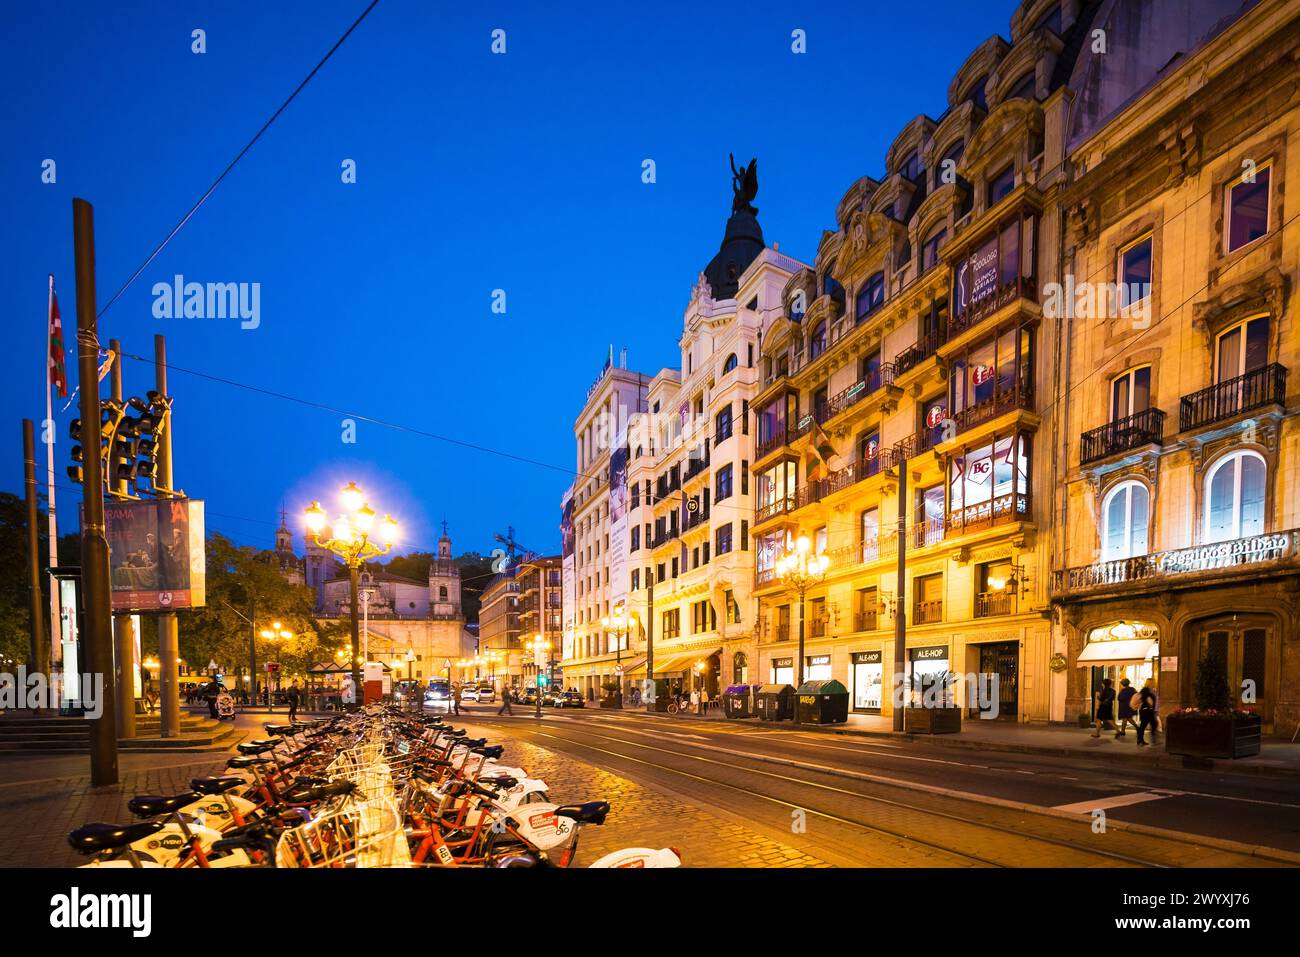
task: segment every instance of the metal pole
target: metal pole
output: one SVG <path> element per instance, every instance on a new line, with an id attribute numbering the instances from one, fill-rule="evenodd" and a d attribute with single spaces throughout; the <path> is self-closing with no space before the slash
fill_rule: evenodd
<path id="1" fill-rule="evenodd" d="M 90 720 L 91 786 L 115 785 L 118 781 L 117 745 L 114 712 L 115 689 L 112 669 L 111 584 L 108 543 L 106 536 L 100 428 L 101 417 L 98 370 L 97 309 L 96 300 L 93 207 L 83 199 L 73 198 L 76 289 L 78 373 L 81 388 L 80 411 L 83 428 L 83 495 L 82 574 L 85 620 L 82 632 L 87 672 L 94 677 L 102 676 L 101 714 Z"/>
<path id="2" fill-rule="evenodd" d="M 907 497 L 907 461 L 900 453 L 899 473 L 896 588 L 894 652 L 894 678 L 895 696 L 893 716 L 893 731 L 900 732 L 904 730 L 904 708 L 906 703 L 903 699 L 903 677 L 905 672 L 906 606 L 906 539 Z"/>
<path id="3" fill-rule="evenodd" d="M 39 519 L 36 485 L 36 470 L 33 422 L 29 419 L 22 419 L 27 525 L 28 572 L 29 570 L 31 626 L 29 662 L 34 670 L 48 677 L 49 671 L 48 647 L 45 640 L 44 623 L 44 605 L 41 584 L 41 572 L 38 523 Z"/>
<path id="4" fill-rule="evenodd" d="M 116 716 L 118 739 L 135 738 L 134 653 L 135 641 L 134 622 L 130 613 L 119 613 L 114 615 L 114 650 L 116 686 L 118 690 Z M 109 345 L 113 357 L 110 376 L 110 393 L 113 401 L 121 403 L 123 399 L 122 385 L 121 346 L 119 340 L 111 339 Z M 111 447 L 109 454 L 110 480 L 116 472 L 118 461 L 117 449 Z M 116 492 L 120 495 L 128 491 L 127 481 L 119 479 L 113 482 Z"/>
<path id="5" fill-rule="evenodd" d="M 249 611 L 248 618 L 250 630 L 249 637 L 250 674 L 248 695 L 249 694 L 249 705 L 255 708 L 257 700 L 257 675 L 256 642 L 257 634 L 255 612 L 255 597 L 250 591 L 249 598 Z"/>
<path id="6" fill-rule="evenodd" d="M 179 658 L 178 623 L 175 612 L 165 612 L 158 615 L 158 631 L 160 670 L 159 689 L 161 710 L 160 735 L 165 738 L 180 736 Z M 175 489 L 173 471 L 172 446 L 172 413 L 169 407 L 164 414 L 162 435 L 157 450 L 157 482 L 165 489 Z M 156 389 L 162 396 L 168 396 L 166 345 L 163 335 L 155 335 L 155 353 Z M 169 494 L 160 494 L 160 498 L 171 498 Z"/>
<path id="7" fill-rule="evenodd" d="M 647 621 L 646 625 L 647 639 L 647 648 L 646 671 L 650 694 L 645 696 L 647 708 L 653 710 L 655 706 L 656 690 L 654 679 L 653 654 L 654 632 L 654 568 L 652 564 L 647 570 L 648 593 L 647 598 Z"/>
<path id="8" fill-rule="evenodd" d="M 51 354 L 47 343 L 45 390 L 46 414 L 42 432 L 46 450 L 48 545 L 48 567 L 53 568 L 58 566 L 58 530 L 56 512 L 54 445 L 56 437 L 52 405 Z M 62 627 L 60 609 L 59 582 L 51 574 L 48 578 L 49 588 L 50 634 L 50 655 L 47 666 L 51 668 L 62 661 Z M 49 282 L 48 315 L 52 316 L 54 309 L 54 277 L 50 273 Z"/>
<path id="9" fill-rule="evenodd" d="M 359 565 L 351 560 L 348 564 L 349 570 L 350 596 L 351 650 L 352 660 L 351 671 L 354 690 L 354 708 L 359 707 L 364 701 L 364 690 L 361 680 L 359 659 L 360 655 L 360 628 L 358 603 L 359 593 L 358 581 Z"/>

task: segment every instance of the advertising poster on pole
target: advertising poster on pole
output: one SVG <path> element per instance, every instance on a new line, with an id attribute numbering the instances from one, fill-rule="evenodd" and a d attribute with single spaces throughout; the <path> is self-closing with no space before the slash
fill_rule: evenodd
<path id="1" fill-rule="evenodd" d="M 112 606 L 114 611 L 155 611 L 202 607 L 205 603 L 205 533 L 203 500 L 168 499 L 155 501 L 111 502 L 105 505 L 106 531 L 110 553 L 110 571 L 112 586 Z"/>

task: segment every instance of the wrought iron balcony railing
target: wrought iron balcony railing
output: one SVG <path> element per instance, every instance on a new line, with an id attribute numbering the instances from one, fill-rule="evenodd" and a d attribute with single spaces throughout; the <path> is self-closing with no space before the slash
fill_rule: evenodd
<path id="1" fill-rule="evenodd" d="M 974 618 L 984 618 L 1011 614 L 1012 596 L 1010 591 L 979 592 L 976 596 Z"/>
<path id="2" fill-rule="evenodd" d="M 1230 419 L 1250 411 L 1274 404 L 1281 405 L 1285 404 L 1287 368 L 1275 362 L 1183 397 L 1180 408 L 1180 431 L 1187 431 Z"/>
<path id="3" fill-rule="evenodd" d="M 1268 565 L 1296 559 L 1300 531 L 1290 530 L 1268 534 L 1251 536 L 1227 541 L 1153 553 L 1142 556 L 1104 561 L 1053 572 L 1053 590 L 1057 595 L 1109 590 L 1119 586 L 1148 582 L 1154 587 L 1164 583 L 1171 584 L 1181 578 L 1201 573 L 1242 568 L 1253 573 Z"/>
<path id="4" fill-rule="evenodd" d="M 941 599 L 930 601 L 919 601 L 914 604 L 913 611 L 913 624 L 928 624 L 941 622 L 943 618 L 943 603 Z"/>
<path id="5" fill-rule="evenodd" d="M 1150 408 L 1111 422 L 1082 434 L 1081 443 L 1080 464 L 1084 465 L 1146 445 L 1162 443 L 1165 413 L 1160 409 Z"/>

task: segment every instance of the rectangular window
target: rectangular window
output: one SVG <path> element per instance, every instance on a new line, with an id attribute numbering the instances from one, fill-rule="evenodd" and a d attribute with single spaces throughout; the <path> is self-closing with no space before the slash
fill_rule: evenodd
<path id="1" fill-rule="evenodd" d="M 1007 166 L 988 180 L 988 199 L 987 206 L 991 207 L 1014 190 L 1015 181 L 1014 164 Z"/>
<path id="2" fill-rule="evenodd" d="M 640 545 L 640 526 L 635 526 L 631 528 L 630 534 L 631 534 L 630 550 L 635 551 L 639 549 Z"/>
<path id="3" fill-rule="evenodd" d="M 738 624 L 741 622 L 740 609 L 737 601 L 735 600 L 733 590 L 727 589 L 724 594 L 726 622 L 730 624 Z"/>
<path id="4" fill-rule="evenodd" d="M 832 676 L 831 655 L 806 656 L 805 665 L 805 680 L 830 680 Z"/>
<path id="5" fill-rule="evenodd" d="M 1125 247 L 1120 251 L 1118 265 L 1119 305 L 1121 310 L 1126 310 L 1133 305 L 1141 302 L 1149 297 L 1152 286 L 1152 265 L 1153 237 L 1148 235 L 1143 238 Z"/>
<path id="6" fill-rule="evenodd" d="M 826 607 L 826 600 L 823 596 L 809 600 L 807 604 L 808 612 L 808 636 L 815 638 L 825 636 L 827 620 Z"/>
<path id="7" fill-rule="evenodd" d="M 717 528 L 715 533 L 716 543 L 716 555 L 722 555 L 728 553 L 732 550 L 732 526 L 730 522 Z"/>
<path id="8" fill-rule="evenodd" d="M 922 270 L 928 270 L 939 264 L 939 249 L 946 237 L 946 229 L 941 228 L 926 239 L 922 247 Z"/>
<path id="9" fill-rule="evenodd" d="M 779 685 L 792 685 L 794 680 L 793 658 L 772 658 L 770 669 L 771 683 Z"/>
<path id="10" fill-rule="evenodd" d="M 719 502 L 731 496 L 733 492 L 733 467 L 730 463 L 718 469 L 715 479 L 716 489 L 714 501 Z"/>
<path id="11" fill-rule="evenodd" d="M 680 613 L 678 609 L 672 609 L 663 613 L 662 618 L 662 630 L 664 639 L 670 639 L 679 637 L 680 633 Z"/>
<path id="12" fill-rule="evenodd" d="M 674 578 L 678 577 L 679 573 L 679 558 L 675 557 L 671 559 L 671 577 Z"/>
<path id="13" fill-rule="evenodd" d="M 742 434 L 749 435 L 749 400 L 742 400 Z M 752 345 L 751 348 L 751 359 L 750 364 L 752 367 Z"/>
<path id="14" fill-rule="evenodd" d="M 860 516 L 860 530 L 861 560 L 866 563 L 875 560 L 879 555 L 879 508 L 870 508 L 862 512 Z"/>
<path id="15" fill-rule="evenodd" d="M 1227 251 L 1231 252 L 1246 245 L 1268 233 L 1270 222 L 1270 200 L 1271 166 L 1267 165 L 1248 172 L 1227 187 L 1228 195 L 1225 204 L 1227 220 L 1225 231 L 1227 239 Z"/>
<path id="16" fill-rule="evenodd" d="M 639 589 L 640 573 L 640 569 L 634 569 L 631 573 L 631 579 L 630 590 L 635 591 Z"/>
<path id="17" fill-rule="evenodd" d="M 732 435 L 733 423 L 732 409 L 730 403 L 720 411 L 715 418 L 715 445 L 724 441 Z"/>
<path id="18" fill-rule="evenodd" d="M 913 620 L 916 624 L 936 623 L 942 621 L 942 601 L 943 579 L 942 573 L 917 577 L 914 581 L 914 593 Z"/>

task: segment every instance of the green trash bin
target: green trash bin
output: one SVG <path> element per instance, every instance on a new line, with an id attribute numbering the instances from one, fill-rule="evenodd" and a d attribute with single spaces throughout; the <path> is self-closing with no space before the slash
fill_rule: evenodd
<path id="1" fill-rule="evenodd" d="M 843 684 L 833 679 L 807 680 L 797 689 L 795 702 L 799 723 L 812 724 L 842 723 L 847 721 L 849 693 Z"/>

